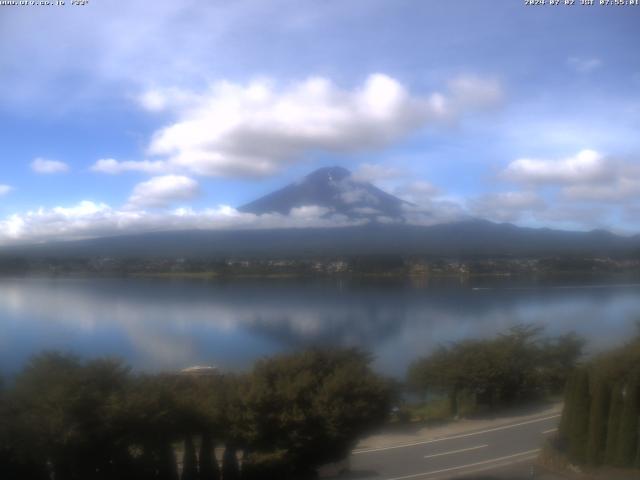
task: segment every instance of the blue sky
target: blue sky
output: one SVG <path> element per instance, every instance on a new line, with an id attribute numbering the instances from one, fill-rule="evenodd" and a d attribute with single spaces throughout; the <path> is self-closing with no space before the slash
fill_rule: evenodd
<path id="1" fill-rule="evenodd" d="M 640 232 L 640 57 L 638 53 L 640 6 L 525 6 L 523 0 L 412 1 L 390 0 L 184 2 L 90 2 L 85 6 L 1 6 L 0 16 L 0 243 L 19 243 L 169 228 L 215 228 L 314 225 L 327 221 L 312 209 L 291 218 L 255 218 L 235 212 L 234 208 L 324 165 L 340 165 L 437 215 L 439 221 L 470 215 L 524 225 L 576 229 L 606 228 L 623 233 Z"/>

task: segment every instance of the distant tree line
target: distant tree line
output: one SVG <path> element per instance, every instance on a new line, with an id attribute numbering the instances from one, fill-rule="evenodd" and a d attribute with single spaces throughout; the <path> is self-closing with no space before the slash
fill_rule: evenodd
<path id="1" fill-rule="evenodd" d="M 464 255 L 451 257 L 390 254 L 358 254 L 324 255 L 310 254 L 288 257 L 248 256 L 244 258 L 224 257 L 137 257 L 125 256 L 103 257 L 61 256 L 34 256 L 4 253 L 0 252 L 0 275 L 15 275 L 33 273 L 52 275 L 67 275 L 82 274 L 114 276 L 172 274 L 212 274 L 223 277 L 250 275 L 294 275 L 305 276 L 347 274 L 367 276 L 444 275 L 525 275 L 532 274 L 553 275 L 557 273 L 583 275 L 598 275 L 620 274 L 637 275 L 640 257 L 632 256 L 611 257 L 563 255 L 548 257 L 527 256 L 519 257 L 506 256 Z"/>
<path id="2" fill-rule="evenodd" d="M 370 371 L 370 357 L 356 349 L 312 351 L 274 357 L 259 361 L 248 374 L 195 376 L 173 374 L 136 375 L 120 361 L 103 359 L 86 361 L 61 353 L 43 353 L 32 358 L 24 369 L 0 391 L 0 479 L 106 480 L 110 479 L 167 480 L 305 479 L 316 477 L 317 466 L 345 458 L 363 433 L 385 421 L 390 410 L 391 394 L 390 383 Z"/>
<path id="3" fill-rule="evenodd" d="M 562 393 L 566 381 L 572 372 L 582 353 L 584 341 L 573 333 L 557 337 L 545 337 L 540 327 L 526 325 L 512 328 L 494 338 L 486 339 L 471 339 L 441 346 L 432 353 L 414 362 L 408 370 L 407 383 L 413 390 L 422 394 L 445 395 L 449 398 L 451 415 L 456 416 L 459 412 L 459 399 L 463 397 L 470 400 L 474 406 L 484 406 L 491 408 L 536 399 L 548 394 Z"/>
<path id="4" fill-rule="evenodd" d="M 577 370 L 568 380 L 565 396 L 565 405 L 559 431 L 559 448 L 566 453 L 571 462 L 582 464 L 640 468 L 640 334 L 623 347 L 606 353 L 599 356 Z"/>

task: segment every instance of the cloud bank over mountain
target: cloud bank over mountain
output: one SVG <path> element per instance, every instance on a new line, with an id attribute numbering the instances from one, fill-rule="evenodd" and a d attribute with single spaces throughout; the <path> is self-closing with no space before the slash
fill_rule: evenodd
<path id="1" fill-rule="evenodd" d="M 339 215 L 327 215 L 327 210 L 319 207 L 309 206 L 293 209 L 288 215 L 276 214 L 266 214 L 258 215 L 241 212 L 230 206 L 220 206 L 216 208 L 197 210 L 186 208 L 158 211 L 143 209 L 115 208 L 103 203 L 98 204 L 88 201 L 69 207 L 44 208 L 10 216 L 0 222 L 0 245 L 25 244 L 51 241 L 72 240 L 158 231 L 255 229 L 333 227 L 356 225 L 362 223 Z"/>
<path id="2" fill-rule="evenodd" d="M 411 94 L 398 80 L 386 74 L 376 73 L 368 76 L 363 84 L 349 90 L 338 87 L 328 78 L 314 77 L 282 87 L 272 80 L 257 80 L 245 85 L 228 82 L 217 82 L 202 94 L 175 88 L 149 90 L 139 97 L 140 105 L 152 112 L 167 112 L 177 119 L 154 133 L 147 147 L 147 155 L 157 160 L 127 161 L 120 162 L 114 159 L 101 159 L 92 166 L 93 171 L 114 174 L 137 170 L 145 173 L 170 172 L 187 172 L 195 175 L 254 177 L 272 175 L 288 165 L 305 160 L 307 154 L 315 152 L 346 153 L 379 149 L 402 139 L 428 124 L 451 124 L 468 112 L 494 107 L 503 99 L 502 87 L 497 80 L 471 76 L 457 77 L 450 81 L 447 90 L 426 95 Z"/>
<path id="3" fill-rule="evenodd" d="M 226 205 L 198 210 L 188 207 L 168 208 L 176 203 L 187 202 L 200 191 L 198 183 L 189 177 L 174 175 L 157 176 L 136 185 L 127 203 L 122 208 L 114 208 L 104 203 L 84 201 L 70 207 L 44 208 L 10 216 L 0 222 L 0 244 L 30 243 L 54 240 L 69 240 L 165 230 L 213 230 L 338 227 L 363 225 L 369 223 L 430 225 L 462 218 L 461 209 L 449 210 L 434 202 L 428 206 L 408 203 L 354 177 L 345 168 L 336 167 L 320 169 L 282 189 L 237 209 Z"/>

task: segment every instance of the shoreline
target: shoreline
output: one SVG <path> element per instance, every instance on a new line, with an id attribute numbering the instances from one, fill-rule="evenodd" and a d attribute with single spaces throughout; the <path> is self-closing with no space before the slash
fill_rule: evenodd
<path id="1" fill-rule="evenodd" d="M 469 280 L 495 279 L 505 281 L 547 281 L 573 279 L 578 280 L 636 280 L 640 283 L 640 271 L 624 272 L 594 272 L 572 271 L 510 273 L 497 272 L 493 273 L 440 273 L 420 274 L 387 272 L 377 273 L 364 273 L 348 272 L 340 273 L 296 272 L 274 272 L 234 273 L 210 271 L 198 272 L 128 272 L 124 273 L 112 272 L 101 273 L 80 271 L 60 272 L 0 272 L 0 279 L 21 278 L 121 278 L 193 279 L 210 280 L 257 279 L 291 278 L 302 279 L 331 279 L 348 280 L 371 279 L 409 280 L 414 282 L 435 280 L 440 281 L 454 281 L 467 284 Z"/>

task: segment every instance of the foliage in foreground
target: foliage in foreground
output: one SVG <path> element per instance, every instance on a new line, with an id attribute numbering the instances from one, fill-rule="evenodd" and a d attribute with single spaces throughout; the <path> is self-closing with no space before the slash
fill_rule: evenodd
<path id="1" fill-rule="evenodd" d="M 10 387 L 0 393 L 0 478 L 7 479 L 105 480 L 118 479 L 206 480 L 244 478 L 313 478 L 318 465 L 343 458 L 364 431 L 384 421 L 389 410 L 390 392 L 385 382 L 369 370 L 369 356 L 355 350 L 328 350 L 285 355 L 260 361 L 249 374 L 238 376 L 133 375 L 125 365 L 115 360 L 82 361 L 72 356 L 47 352 L 33 358 Z M 221 464 L 216 460 L 215 447 L 224 450 Z M 238 462 L 239 452 L 243 452 L 242 462 Z"/>
<path id="2" fill-rule="evenodd" d="M 573 333 L 554 338 L 543 337 L 540 327 L 520 326 L 511 329 L 495 338 L 483 340 L 466 340 L 447 346 L 441 346 L 431 355 L 419 359 L 410 366 L 408 373 L 408 383 L 415 391 L 425 394 L 448 395 L 450 413 L 455 417 L 460 411 L 459 398 L 471 399 L 474 405 L 484 405 L 491 407 L 531 400 L 547 394 L 561 393 L 567 378 L 575 366 L 582 353 L 583 341 Z"/>
<path id="3" fill-rule="evenodd" d="M 565 406 L 559 432 L 560 447 L 564 450 L 572 462 L 594 465 L 607 465 L 640 468 L 640 335 L 625 346 L 601 355 L 574 373 L 567 385 L 565 396 Z"/>

